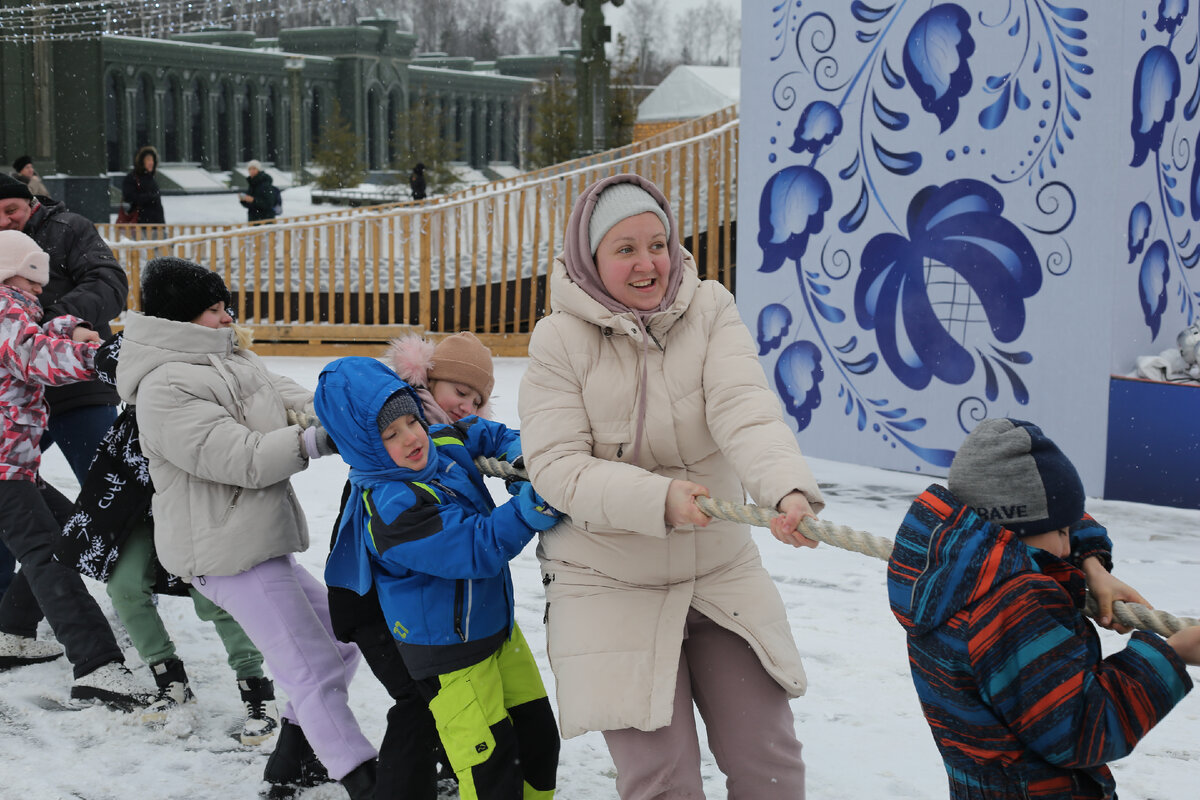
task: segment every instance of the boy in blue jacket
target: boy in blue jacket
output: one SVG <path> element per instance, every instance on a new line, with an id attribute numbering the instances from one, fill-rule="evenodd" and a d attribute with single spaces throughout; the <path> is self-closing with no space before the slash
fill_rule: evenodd
<path id="1" fill-rule="evenodd" d="M 1153 633 L 1136 631 L 1125 648 L 1103 659 L 1098 634 L 1082 612 L 1086 578 L 1103 593 L 1112 592 L 1114 579 L 1091 573 L 1111 569 L 1110 544 L 1104 529 L 1084 513 L 1084 488 L 1072 463 L 1035 424 L 1003 418 L 982 421 L 962 443 L 949 470 L 948 489 L 934 484 L 915 500 L 898 534 L 887 574 L 892 610 L 907 633 L 910 668 L 922 707 L 944 761 L 952 800 L 1112 800 L 1116 787 L 1106 762 L 1128 755 L 1137 743 L 1193 686 L 1184 664 L 1200 665 L 1200 627 L 1187 628 L 1165 640 Z M 1138 594 L 1120 583 L 1118 596 L 1143 602 Z"/>
<path id="2" fill-rule="evenodd" d="M 428 427 L 417 394 L 390 369 L 372 358 L 351 357 L 335 360 L 322 371 L 314 398 L 316 413 L 350 468 L 352 492 L 326 567 L 326 583 L 365 593 L 373 582 L 402 659 L 428 703 L 465 800 L 553 798 L 559 746 L 556 721 L 536 664 L 514 617 L 513 588 L 508 564 L 537 532 L 551 528 L 560 516 L 523 481 L 512 500 L 497 509 L 473 460 L 479 456 L 516 458 L 520 434 L 498 423 L 472 416 L 448 426 Z"/>

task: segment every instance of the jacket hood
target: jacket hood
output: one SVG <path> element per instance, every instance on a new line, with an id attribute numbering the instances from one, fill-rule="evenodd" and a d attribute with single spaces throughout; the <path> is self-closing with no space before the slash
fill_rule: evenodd
<path id="1" fill-rule="evenodd" d="M 155 172 L 159 163 L 159 157 L 158 152 L 154 146 L 147 145 L 140 148 L 135 155 L 134 164 L 134 172 L 138 175 L 145 175 L 146 171 L 144 167 L 144 159 L 146 155 L 152 155 L 154 158 Z"/>
<path id="2" fill-rule="evenodd" d="M 121 399 L 128 403 L 136 404 L 138 387 L 145 376 L 163 364 L 179 362 L 194 364 L 208 364 L 231 355 L 236 348 L 237 334 L 233 327 L 214 329 L 189 322 L 180 322 L 154 317 L 131 311 L 127 315 L 116 383 Z"/>
<path id="3" fill-rule="evenodd" d="M 32 229 L 36 229 L 46 219 L 68 211 L 67 207 L 63 202 L 46 197 L 38 197 L 36 205 L 25 227 L 25 232 L 32 236 Z"/>
<path id="4" fill-rule="evenodd" d="M 364 357 L 344 357 L 331 362 L 320 374 L 314 396 L 314 408 L 322 424 L 333 439 L 343 460 L 350 465 L 351 499 L 345 507 L 332 545 L 328 563 L 340 565 L 335 571 L 327 567 L 326 582 L 365 595 L 373 584 L 370 559 L 361 540 L 370 523 L 362 503 L 356 500 L 365 490 L 383 482 L 429 480 L 435 475 L 439 457 L 430 439 L 426 467 L 419 472 L 397 466 L 388 455 L 377 426 L 377 417 L 384 404 L 397 392 L 408 392 L 420 410 L 422 406 L 418 395 L 389 368 L 375 359 Z"/>
<path id="5" fill-rule="evenodd" d="M 898 533 L 888 569 L 888 593 L 893 614 L 910 635 L 919 636 L 937 628 L 961 610 L 971 605 L 1017 574 L 1040 570 L 1029 549 L 1016 535 L 993 522 L 985 521 L 941 485 L 932 485 L 912 503 Z"/>
<path id="6" fill-rule="evenodd" d="M 11 303 L 18 305 L 30 319 L 39 324 L 44 312 L 40 303 L 36 297 L 18 289 L 14 286 L 6 284 L 0 284 L 0 304 Z"/>
<path id="7" fill-rule="evenodd" d="M 667 245 L 670 266 L 667 285 L 660 311 L 673 305 L 682 277 L 683 252 L 679 243 L 678 226 L 668 201 L 655 184 L 635 174 L 618 174 L 598 181 L 587 187 L 576 201 L 566 229 L 562 258 L 568 275 L 585 292 L 590 295 L 602 306 L 614 312 L 627 312 L 645 319 L 654 312 L 634 311 L 615 300 L 602 285 L 591 248 L 589 232 L 589 225 L 600 195 L 610 186 L 620 183 L 633 183 L 648 192 L 660 206 L 670 223 Z"/>
<path id="8" fill-rule="evenodd" d="M 388 399 L 399 391 L 411 395 L 418 409 L 423 409 L 419 396 L 388 367 L 375 359 L 364 357 L 345 357 L 333 361 L 322 370 L 314 396 L 314 406 L 319 419 L 336 444 L 344 461 L 351 466 L 351 480 L 368 486 L 378 481 L 395 480 L 409 481 L 418 480 L 435 471 L 437 458 L 435 447 L 429 447 L 429 464 L 419 472 L 396 466 L 383 444 L 377 424 L 378 414 Z"/>

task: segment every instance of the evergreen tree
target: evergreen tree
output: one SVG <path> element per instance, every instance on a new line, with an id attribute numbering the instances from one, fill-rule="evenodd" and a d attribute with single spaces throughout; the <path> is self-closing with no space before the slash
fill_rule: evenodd
<path id="1" fill-rule="evenodd" d="M 342 113 L 340 103 L 334 97 L 330 114 L 322 128 L 318 143 L 313 155 L 313 160 L 322 170 L 315 182 L 319 189 L 340 189 L 358 186 L 366 179 L 366 166 L 360 154 L 359 143 L 348 121 Z"/>
<path id="2" fill-rule="evenodd" d="M 552 80 L 542 86 L 535 96 L 533 104 L 535 127 L 532 138 L 532 159 L 535 165 L 543 167 L 569 160 L 575 156 L 577 143 L 578 123 L 578 110 L 574 84 L 563 79 L 560 73 L 556 72 Z"/>
<path id="3" fill-rule="evenodd" d="M 408 111 L 399 113 L 393 143 L 395 156 L 391 168 L 407 173 L 418 163 L 424 164 L 427 190 L 430 194 L 443 194 L 454 190 L 458 183 L 458 178 L 450 167 L 450 162 L 458 158 L 458 144 L 443 137 L 443 117 L 433 103 L 423 94 L 418 96 Z"/>

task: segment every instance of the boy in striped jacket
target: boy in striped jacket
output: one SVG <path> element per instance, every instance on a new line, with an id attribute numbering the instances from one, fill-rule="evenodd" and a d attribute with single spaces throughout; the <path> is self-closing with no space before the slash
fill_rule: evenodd
<path id="1" fill-rule="evenodd" d="M 1103 528 L 1084 513 L 1084 488 L 1072 463 L 1035 424 L 1003 418 L 985 420 L 966 438 L 951 465 L 947 488 L 934 484 L 914 501 L 899 531 L 887 574 L 891 608 L 907 634 L 910 666 L 917 693 L 946 767 L 950 800 L 1106 800 L 1116 797 L 1113 776 L 1105 763 L 1124 756 L 1193 686 L 1184 664 L 1200 665 L 1200 627 L 1187 628 L 1165 640 L 1153 633 L 1135 631 L 1124 649 L 1102 659 L 1099 635 L 1082 611 L 1087 583 L 1103 595 L 1101 622 L 1119 629 L 1108 617 L 1113 597 L 1146 603 L 1136 592 L 1110 576 L 1110 544 Z"/>

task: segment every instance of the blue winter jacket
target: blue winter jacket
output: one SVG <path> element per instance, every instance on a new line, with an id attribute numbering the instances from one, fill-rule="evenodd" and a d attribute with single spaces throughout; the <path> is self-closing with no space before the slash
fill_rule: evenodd
<path id="1" fill-rule="evenodd" d="M 502 458 L 519 439 L 519 433 L 501 424 L 471 416 L 452 425 L 432 427 L 429 461 L 421 472 L 399 467 L 388 456 L 375 422 L 382 405 L 396 392 L 408 392 L 421 407 L 414 391 L 389 368 L 374 359 L 354 357 L 335 360 L 322 371 L 314 397 L 316 413 L 349 465 L 352 491 L 326 567 L 326 583 L 365 594 L 374 580 L 384 614 L 413 678 L 422 678 L 462 668 L 491 655 L 509 635 L 513 624 L 513 589 L 508 564 L 532 538 L 534 531 L 521 520 L 512 502 L 496 508 L 473 460 L 480 455 Z"/>

